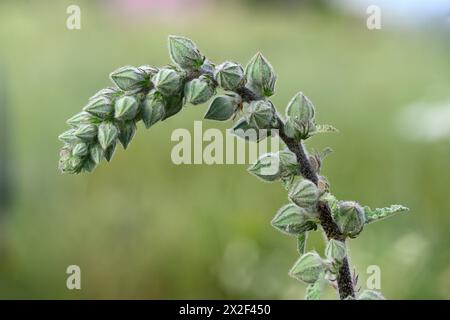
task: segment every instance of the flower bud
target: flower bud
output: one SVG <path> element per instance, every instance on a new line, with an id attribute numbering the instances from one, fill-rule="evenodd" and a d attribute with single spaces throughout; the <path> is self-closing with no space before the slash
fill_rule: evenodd
<path id="1" fill-rule="evenodd" d="M 76 127 L 82 124 L 90 124 L 99 123 L 100 119 L 87 112 L 83 111 L 75 115 L 65 122 L 73 127 Z"/>
<path id="2" fill-rule="evenodd" d="M 227 61 L 218 66 L 214 72 L 214 77 L 220 87 L 224 88 L 223 89 L 232 91 L 244 85 L 245 81 L 244 71 L 241 65 L 236 63 Z"/>
<path id="3" fill-rule="evenodd" d="M 105 150 L 104 151 L 104 155 L 105 159 L 109 162 L 111 161 L 113 156 L 115 152 L 116 146 L 116 141 L 113 141 L 109 147 Z"/>
<path id="4" fill-rule="evenodd" d="M 95 169 L 96 165 L 96 163 L 90 159 L 86 159 L 84 162 L 82 167 L 82 171 L 87 172 L 91 172 Z"/>
<path id="5" fill-rule="evenodd" d="M 248 171 L 264 181 L 268 181 L 271 182 L 279 179 L 281 174 L 280 165 L 278 154 L 266 153 L 257 159 L 257 161 L 248 168 Z"/>
<path id="6" fill-rule="evenodd" d="M 344 242 L 338 241 L 334 239 L 330 239 L 326 247 L 325 252 L 325 256 L 330 260 L 340 263 L 345 259 L 346 255 L 346 247 Z"/>
<path id="7" fill-rule="evenodd" d="M 184 69 L 194 69 L 196 70 L 201 67 L 205 58 L 199 51 L 193 41 L 187 38 L 179 36 L 169 36 L 169 53 L 172 61 L 180 67 Z"/>
<path id="8" fill-rule="evenodd" d="M 112 99 L 121 94 L 122 92 L 121 90 L 115 87 L 108 87 L 100 90 L 91 97 L 90 96 L 89 100 L 93 100 L 99 98 L 99 97 L 103 97 L 107 98 Z"/>
<path id="9" fill-rule="evenodd" d="M 103 158 L 103 154 L 104 154 L 102 147 L 98 143 L 94 143 L 96 144 L 92 145 L 89 151 L 91 160 L 97 164 L 99 164 Z"/>
<path id="10" fill-rule="evenodd" d="M 244 116 L 248 124 L 252 127 L 259 129 L 268 129 L 275 128 L 277 124 L 276 112 L 272 104 L 268 101 L 259 100 L 257 101 L 253 101 L 248 104 L 244 107 Z"/>
<path id="11" fill-rule="evenodd" d="M 290 235 L 299 235 L 305 232 L 316 228 L 316 224 L 311 216 L 303 209 L 299 207 L 292 203 L 286 205 L 279 209 L 277 213 L 271 222 L 272 226 L 284 233 Z"/>
<path id="12" fill-rule="evenodd" d="M 357 300 L 385 300 L 385 298 L 380 292 L 373 290 L 365 290 L 358 296 Z"/>
<path id="13" fill-rule="evenodd" d="M 307 179 L 303 179 L 293 184 L 289 191 L 289 198 L 296 204 L 300 207 L 307 209 L 312 207 L 316 205 L 319 196 L 319 192 L 317 187 L 314 183 Z"/>
<path id="14" fill-rule="evenodd" d="M 215 87 L 212 81 L 209 77 L 205 76 L 200 77 L 192 80 L 185 85 L 184 90 L 184 94 L 186 101 L 190 103 L 195 105 L 203 103 L 209 100 L 215 93 Z"/>
<path id="15" fill-rule="evenodd" d="M 144 71 L 138 68 L 130 66 L 125 66 L 113 71 L 110 75 L 111 80 L 121 89 L 125 91 L 133 91 L 145 87 L 146 81 L 148 79 Z"/>
<path id="16" fill-rule="evenodd" d="M 299 92 L 294 96 L 288 104 L 286 111 L 287 120 L 286 123 L 286 129 L 288 136 L 298 139 L 305 139 L 309 137 L 310 133 L 315 131 L 315 110 L 314 106 L 308 98 L 301 92 Z"/>
<path id="17" fill-rule="evenodd" d="M 292 152 L 290 150 L 286 149 L 287 150 L 282 150 L 278 152 L 278 154 L 280 162 L 280 167 L 282 176 L 289 176 L 298 174 L 299 170 L 297 159 L 296 155 Z"/>
<path id="18" fill-rule="evenodd" d="M 75 135 L 76 129 L 71 129 L 64 132 L 58 136 L 58 139 L 63 142 L 68 143 L 72 143 L 78 140 L 78 137 Z"/>
<path id="19" fill-rule="evenodd" d="M 164 68 L 159 70 L 159 71 L 154 77 L 153 75 L 152 81 L 157 91 L 161 92 L 165 96 L 170 96 L 175 94 L 179 91 L 181 83 L 181 77 L 176 71 L 171 69 Z"/>
<path id="20" fill-rule="evenodd" d="M 142 105 L 142 119 L 147 129 L 149 128 L 164 117 L 165 110 L 163 98 L 160 95 L 160 94 L 154 91 L 148 92 L 148 94 Z"/>
<path id="21" fill-rule="evenodd" d="M 245 72 L 249 88 L 256 92 L 262 96 L 269 96 L 273 95 L 276 78 L 273 68 L 270 64 L 261 53 L 258 52 L 251 60 L 246 67 Z"/>
<path id="22" fill-rule="evenodd" d="M 144 66 L 139 66 L 138 69 L 142 70 L 145 74 L 148 79 L 150 79 L 160 70 L 156 67 L 155 67 L 148 65 L 142 65 Z"/>
<path id="23" fill-rule="evenodd" d="M 80 139 L 87 141 L 91 140 L 95 138 L 97 134 L 97 126 L 92 124 L 85 124 L 87 125 L 82 125 L 77 128 L 74 134 Z"/>
<path id="24" fill-rule="evenodd" d="M 72 150 L 72 154 L 73 156 L 82 157 L 88 154 L 89 151 L 88 148 L 87 144 L 83 142 L 80 142 L 76 144 Z"/>
<path id="25" fill-rule="evenodd" d="M 83 108 L 83 111 L 85 111 L 93 115 L 102 119 L 107 119 L 105 118 L 111 117 L 114 111 L 114 108 L 110 99 L 105 97 L 100 96 L 96 98 L 89 101 L 87 105 Z"/>
<path id="26" fill-rule="evenodd" d="M 318 280 L 320 276 L 325 270 L 324 264 L 322 260 L 319 255 L 315 252 L 308 252 L 300 257 L 300 259 L 296 262 L 292 268 L 289 273 L 290 276 L 296 279 L 304 282 L 310 284 L 314 283 Z"/>
<path id="27" fill-rule="evenodd" d="M 81 158 L 76 156 L 70 156 L 70 157 L 62 159 L 59 163 L 59 169 L 64 173 L 75 174 L 80 172 L 82 168 L 83 162 Z"/>
<path id="28" fill-rule="evenodd" d="M 115 112 L 114 117 L 119 120 L 129 120 L 134 119 L 137 113 L 139 108 L 139 104 L 133 96 L 124 96 L 116 100 L 115 105 Z"/>
<path id="29" fill-rule="evenodd" d="M 114 145 L 119 132 L 117 128 L 113 123 L 109 122 L 104 122 L 98 126 L 98 141 L 102 148 L 106 151 L 107 148 L 114 143 Z"/>
<path id="30" fill-rule="evenodd" d="M 363 208 L 357 203 L 353 201 L 343 201 L 338 203 L 338 209 L 334 213 L 334 219 L 340 230 L 344 235 L 347 235 L 353 238 L 357 236 L 362 230 L 365 222 L 365 217 Z"/>
<path id="31" fill-rule="evenodd" d="M 127 121 L 119 124 L 119 133 L 118 138 L 124 149 L 126 149 L 134 136 L 136 131 L 136 125 L 135 123 L 132 119 L 131 121 Z"/>

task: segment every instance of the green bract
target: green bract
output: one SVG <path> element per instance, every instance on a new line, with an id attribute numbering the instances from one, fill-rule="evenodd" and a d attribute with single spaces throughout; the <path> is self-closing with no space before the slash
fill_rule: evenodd
<path id="1" fill-rule="evenodd" d="M 261 96 L 266 96 L 268 97 L 274 94 L 274 89 L 276 80 L 276 76 L 272 67 L 262 54 L 258 52 L 251 60 L 246 67 L 245 72 L 247 79 L 247 83 L 249 88 L 256 92 Z"/>
<path id="2" fill-rule="evenodd" d="M 115 142 L 119 132 L 116 126 L 112 123 L 108 122 L 103 122 L 105 123 L 100 124 L 98 130 L 98 141 L 102 148 L 106 151 L 107 148 L 111 146 Z"/>
<path id="3" fill-rule="evenodd" d="M 87 105 L 83 108 L 83 111 L 85 111 L 99 118 L 104 119 L 111 117 L 114 111 L 114 108 L 112 102 L 109 98 L 102 96 L 100 96 L 96 98 L 89 101 Z"/>
<path id="4" fill-rule="evenodd" d="M 155 91 L 150 91 L 147 96 L 143 103 L 142 110 L 142 119 L 146 127 L 149 128 L 164 117 L 165 109 L 163 98 Z"/>
<path id="5" fill-rule="evenodd" d="M 207 119 L 221 121 L 225 121 L 231 118 L 235 111 L 239 103 L 238 97 L 234 95 L 225 95 L 221 96 L 217 96 L 210 104 L 208 110 L 203 118 Z"/>
<path id="6" fill-rule="evenodd" d="M 119 120 L 132 120 L 136 115 L 138 113 L 139 105 L 136 99 L 132 96 L 124 96 L 116 100 L 115 105 L 115 112 L 114 117 Z"/>
<path id="7" fill-rule="evenodd" d="M 379 292 L 374 290 L 365 290 L 358 296 L 358 300 L 385 300 L 384 296 Z"/>
<path id="8" fill-rule="evenodd" d="M 187 38 L 178 36 L 169 36 L 169 51 L 172 61 L 180 67 L 184 69 L 197 69 L 201 67 L 205 58 L 201 54 L 197 48 L 193 41 Z"/>
<path id="9" fill-rule="evenodd" d="M 346 251 L 346 247 L 344 243 L 340 241 L 334 239 L 330 239 L 326 247 L 325 252 L 325 256 L 330 260 L 337 261 L 335 262 L 341 263 L 347 255 Z"/>
<path id="10" fill-rule="evenodd" d="M 316 219 L 311 216 L 307 211 L 299 207 L 292 203 L 289 203 L 278 210 L 277 214 L 275 216 L 271 222 L 272 226 L 280 231 L 289 235 L 293 235 L 298 236 L 303 234 L 307 231 L 312 230 L 316 228 Z"/>
<path id="11" fill-rule="evenodd" d="M 244 107 L 244 116 L 248 124 L 252 127 L 259 129 L 271 129 L 277 127 L 277 123 L 276 112 L 271 102 L 267 101 L 259 100 L 257 101 L 253 101 Z"/>

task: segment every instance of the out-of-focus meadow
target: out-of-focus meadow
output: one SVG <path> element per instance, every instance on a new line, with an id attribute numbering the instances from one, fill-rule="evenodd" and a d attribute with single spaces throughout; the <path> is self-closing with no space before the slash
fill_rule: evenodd
<path id="1" fill-rule="evenodd" d="M 57 169 L 59 142 L 56 136 L 67 128 L 65 120 L 79 111 L 92 93 L 109 85 L 108 73 L 121 65 L 164 64 L 169 62 L 166 40 L 169 34 L 185 35 L 193 39 L 205 55 L 214 62 L 234 60 L 245 64 L 258 49 L 270 60 L 278 74 L 274 103 L 281 112 L 295 92 L 302 91 L 311 98 L 317 109 L 319 122 L 334 124 L 341 133 L 312 138 L 307 146 L 317 149 L 329 146 L 336 151 L 324 162 L 324 171 L 337 198 L 355 200 L 365 205 L 378 206 L 400 203 L 411 207 L 411 212 L 367 227 L 358 239 L 349 241 L 352 261 L 359 273 L 361 287 L 366 288 L 367 266 L 378 265 L 381 270 L 381 289 L 387 298 L 450 298 L 450 210 L 449 183 L 450 135 L 434 139 L 421 139 L 415 130 L 435 130 L 433 123 L 410 116 L 408 122 L 400 119 L 410 105 L 434 105 L 450 99 L 449 30 L 425 26 L 417 28 L 388 27 L 373 31 L 367 30 L 365 19 L 346 15 L 331 7 L 305 6 L 230 2 L 227 6 L 208 1 L 190 1 L 190 5 L 176 6 L 177 1 L 167 1 L 168 7 L 131 2 L 139 7 L 130 10 L 121 2 L 76 1 L 81 9 L 81 30 L 68 30 L 66 8 L 74 1 L 2 1 L 0 5 L 1 164 L 7 164 L 2 199 L 0 238 L 0 298 L 250 298 L 303 299 L 304 285 L 290 278 L 286 273 L 297 258 L 294 240 L 278 232 L 269 225 L 276 210 L 287 202 L 286 194 L 280 184 L 264 184 L 247 173 L 245 165 L 174 165 L 171 161 L 171 132 L 177 128 L 193 129 L 193 121 L 202 117 L 206 106 L 188 106 L 182 113 L 148 130 L 140 126 L 136 137 L 125 153 L 120 147 L 111 163 L 100 165 L 93 174 L 61 175 Z M 66 267 L 73 264 L 81 266 L 82 290 L 69 291 L 66 287 Z M 308 245 L 321 253 L 324 247 L 320 234 L 315 234 Z M 231 124 L 205 122 L 204 127 L 217 127 L 224 130 Z M 330 289 L 325 297 L 335 298 Z"/>

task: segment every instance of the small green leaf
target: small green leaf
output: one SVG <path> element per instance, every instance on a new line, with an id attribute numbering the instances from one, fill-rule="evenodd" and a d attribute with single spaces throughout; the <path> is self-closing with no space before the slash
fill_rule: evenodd
<path id="1" fill-rule="evenodd" d="M 281 174 L 280 167 L 280 162 L 277 154 L 267 153 L 258 158 L 256 162 L 248 168 L 248 171 L 264 181 L 268 181 L 271 182 L 279 179 Z"/>
<path id="2" fill-rule="evenodd" d="M 311 230 L 315 230 L 317 226 L 316 221 L 308 212 L 292 203 L 286 205 L 279 209 L 277 213 L 271 222 L 272 226 L 278 230 L 288 235 L 292 235 L 300 237 L 306 233 L 304 232 Z M 306 241 L 306 237 L 302 239 L 304 243 Z"/>
<path id="3" fill-rule="evenodd" d="M 381 220 L 388 217 L 392 216 L 397 213 L 404 212 L 408 212 L 409 208 L 406 207 L 401 205 L 395 204 L 396 205 L 391 205 L 390 207 L 371 209 L 370 207 L 366 206 L 362 209 L 364 209 L 365 219 L 365 223 L 367 224 Z"/>
<path id="4" fill-rule="evenodd" d="M 101 124 L 100 123 L 98 130 L 98 141 L 102 147 L 105 151 L 106 153 L 106 149 L 111 145 L 114 144 L 119 132 L 117 128 L 113 123 L 109 122 L 105 122 Z"/>
<path id="5" fill-rule="evenodd" d="M 238 103 L 237 99 L 233 96 L 225 95 L 221 95 L 223 96 L 218 96 L 214 98 L 214 99 L 210 104 L 208 109 L 204 117 L 206 119 L 214 120 L 219 121 L 225 121 L 230 119 L 237 107 Z"/>

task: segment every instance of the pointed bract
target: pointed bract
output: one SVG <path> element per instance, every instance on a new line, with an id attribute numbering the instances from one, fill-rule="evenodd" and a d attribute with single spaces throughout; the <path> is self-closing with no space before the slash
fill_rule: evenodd
<path id="1" fill-rule="evenodd" d="M 185 37 L 179 36 L 175 36 L 171 35 L 168 40 L 168 44 L 170 57 L 172 61 L 180 67 L 184 69 L 193 69 L 195 70 L 201 67 L 204 61 L 204 57 L 197 48 L 193 41 Z"/>

